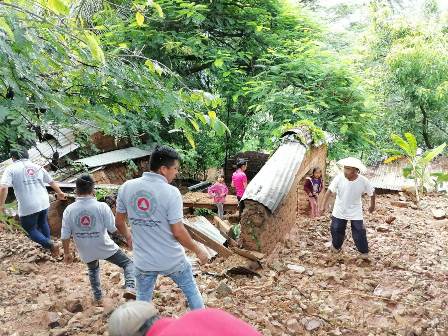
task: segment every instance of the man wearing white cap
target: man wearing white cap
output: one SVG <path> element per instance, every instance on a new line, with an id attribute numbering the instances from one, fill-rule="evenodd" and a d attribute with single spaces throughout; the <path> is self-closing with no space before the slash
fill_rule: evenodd
<path id="1" fill-rule="evenodd" d="M 330 184 L 323 201 L 323 211 L 327 210 L 328 202 L 330 196 L 336 194 L 336 198 L 332 213 L 331 227 L 332 243 L 332 250 L 336 252 L 340 251 L 344 241 L 347 222 L 350 221 L 352 230 L 353 239 L 358 250 L 361 254 L 361 258 L 368 259 L 368 243 L 363 219 L 362 198 L 363 194 L 370 196 L 370 205 L 369 212 L 372 213 L 375 208 L 375 194 L 373 186 L 368 179 L 359 173 L 366 171 L 366 166 L 358 159 L 349 157 L 339 161 L 338 164 L 344 167 L 344 173 L 337 175 Z"/>

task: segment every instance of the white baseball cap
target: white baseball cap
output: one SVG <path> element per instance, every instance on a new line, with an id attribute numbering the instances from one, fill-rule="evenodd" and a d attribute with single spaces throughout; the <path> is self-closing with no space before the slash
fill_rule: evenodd
<path id="1" fill-rule="evenodd" d="M 152 303 L 141 301 L 130 301 L 117 308 L 112 314 L 108 322 L 109 336 L 131 336 L 136 335 L 139 330 L 149 319 L 157 316 L 158 312 Z"/>

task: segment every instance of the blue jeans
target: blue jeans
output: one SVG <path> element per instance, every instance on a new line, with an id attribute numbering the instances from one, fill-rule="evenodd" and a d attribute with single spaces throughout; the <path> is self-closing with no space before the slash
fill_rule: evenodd
<path id="1" fill-rule="evenodd" d="M 31 240 L 39 244 L 43 247 L 47 249 L 51 249 L 53 243 L 50 238 L 50 230 L 47 217 L 48 209 L 46 209 L 39 212 L 29 215 L 20 217 L 20 222 L 22 227 L 28 234 Z"/>
<path id="2" fill-rule="evenodd" d="M 106 260 L 122 268 L 124 272 L 125 282 L 125 287 L 131 290 L 135 288 L 135 270 L 134 265 L 131 259 L 120 249 L 115 253 L 115 254 L 108 258 Z M 100 279 L 100 269 L 98 260 L 94 260 L 94 261 L 87 263 L 89 278 L 91 286 L 94 296 L 95 300 L 101 300 L 102 296 L 101 284 Z"/>
<path id="3" fill-rule="evenodd" d="M 369 253 L 368 245 L 366 233 L 366 230 L 364 226 L 363 220 L 351 220 L 351 226 L 353 239 L 355 244 L 357 248 L 360 253 Z M 342 246 L 345 239 L 345 232 L 348 220 L 336 218 L 337 217 L 332 216 L 331 225 L 331 229 L 332 241 L 333 247 L 339 250 Z"/>
<path id="4" fill-rule="evenodd" d="M 138 301 L 145 301 L 149 302 L 152 300 L 153 292 L 157 278 L 159 274 L 166 276 L 172 279 L 183 292 L 187 299 L 189 307 L 192 310 L 204 308 L 203 300 L 195 281 L 192 270 L 191 264 L 186 260 L 179 265 L 168 271 L 163 272 L 155 271 L 144 271 L 136 268 L 136 276 L 137 298 Z"/>

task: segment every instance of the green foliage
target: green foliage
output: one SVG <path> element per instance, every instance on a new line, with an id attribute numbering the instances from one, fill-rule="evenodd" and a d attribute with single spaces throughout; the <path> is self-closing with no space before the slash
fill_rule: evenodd
<path id="1" fill-rule="evenodd" d="M 95 196 L 97 200 L 101 202 L 105 202 L 106 198 L 113 195 L 113 192 L 109 189 L 99 188 L 95 190 Z"/>
<path id="2" fill-rule="evenodd" d="M 212 210 L 205 208 L 196 208 L 194 211 L 194 215 L 197 216 L 201 216 L 210 217 L 215 215 L 215 214 Z"/>
<path id="3" fill-rule="evenodd" d="M 35 6 L 33 1 L 21 0 L 14 3 L 4 2 L 0 3 L 0 107 L 0 149 L 5 153 L 16 144 L 27 145 L 44 138 L 49 129 L 56 129 L 64 126 L 86 131 L 95 127 L 118 138 L 126 136 L 138 141 L 139 136 L 146 133 L 152 141 L 160 141 L 160 129 L 173 127 L 176 120 L 185 121 L 180 130 L 186 137 L 197 129 L 190 124 L 201 125 L 215 130 L 222 135 L 226 129 L 217 117 L 214 123 L 202 122 L 208 115 L 210 108 L 218 108 L 221 102 L 218 96 L 206 99 L 207 92 L 189 89 L 180 77 L 159 62 L 133 52 L 125 46 L 127 41 L 110 44 L 107 38 L 109 33 L 105 27 L 87 26 L 81 18 L 71 16 L 68 12 L 68 2 L 61 0 L 41 1 L 40 6 Z M 161 12 L 157 4 L 153 3 L 156 15 L 160 16 Z M 152 63 L 154 71 L 148 68 L 148 62 Z"/>
<path id="4" fill-rule="evenodd" d="M 425 184 L 429 182 L 429 178 L 430 176 L 427 170 L 428 165 L 439 155 L 442 154 L 446 146 L 446 142 L 431 150 L 427 150 L 422 156 L 418 155 L 417 141 L 414 135 L 410 133 L 405 133 L 403 138 L 395 134 L 390 135 L 393 142 L 399 149 L 398 150 L 392 149 L 387 151 L 394 155 L 390 157 L 384 162 L 389 163 L 402 158 L 406 159 L 410 166 L 403 169 L 403 173 L 404 177 L 414 179 L 417 195 L 417 204 L 419 201 L 419 191 L 423 193 Z M 443 179 L 444 175 L 441 175 L 441 179 Z"/>
<path id="5" fill-rule="evenodd" d="M 279 137 L 287 131 L 291 129 L 303 127 L 305 127 L 310 131 L 312 139 L 314 144 L 321 144 L 326 142 L 325 134 L 323 130 L 316 126 L 312 121 L 308 120 L 301 120 L 294 123 L 293 124 L 289 123 L 283 125 L 278 129 L 273 132 L 274 136 Z"/>

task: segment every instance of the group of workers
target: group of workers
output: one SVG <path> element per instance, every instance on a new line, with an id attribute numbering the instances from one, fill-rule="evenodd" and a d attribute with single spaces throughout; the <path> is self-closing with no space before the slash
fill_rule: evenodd
<path id="1" fill-rule="evenodd" d="M 127 181 L 119 188 L 115 216 L 108 205 L 96 200 L 94 191 L 95 183 L 88 173 L 76 179 L 76 201 L 68 206 L 63 213 L 61 236 L 64 253 L 64 260 L 68 265 L 74 260 L 69 241 L 74 241 L 79 257 L 87 266 L 94 304 L 101 305 L 103 297 L 100 278 L 100 260 L 105 260 L 123 268 L 125 280 L 125 289 L 123 295 L 126 299 L 136 299 L 117 309 L 112 316 L 109 324 L 111 336 L 131 335 L 260 335 L 252 327 L 224 312 L 205 309 L 204 302 L 193 275 L 192 267 L 185 254 L 185 248 L 194 253 L 202 264 L 207 263 L 210 257 L 204 247 L 193 240 L 183 224 L 183 205 L 181 193 L 171 183 L 179 172 L 180 156 L 173 148 L 166 146 L 156 146 L 150 158 L 149 170 L 140 177 Z M 59 255 L 59 245 L 51 239 L 47 216 L 49 205 L 49 198 L 45 184 L 51 185 L 59 199 L 66 199 L 65 195 L 46 170 L 30 160 L 26 149 L 11 152 L 13 163 L 6 168 L 0 182 L 0 213 L 4 210 L 8 188 L 13 187 L 18 203 L 18 211 L 21 225 L 32 240 L 51 252 L 55 256 Z M 349 158 L 341 161 L 345 171 L 331 182 L 323 201 L 323 206 L 319 208 L 317 200 L 323 185 L 320 169 L 315 169 L 306 183 L 305 189 L 309 194 L 312 216 L 317 216 L 327 208 L 330 195 L 337 194 L 331 222 L 332 251 L 340 251 L 344 240 L 347 222 L 351 221 L 353 235 L 356 246 L 364 258 L 368 256 L 368 247 L 365 227 L 363 222 L 361 196 L 366 192 L 371 198 L 370 212 L 375 208 L 374 191 L 369 181 L 359 173 L 365 168 L 358 159 Z M 156 282 L 159 275 L 170 277 L 184 293 L 190 309 L 200 311 L 188 313 L 178 320 L 159 318 L 151 303 Z M 240 161 L 231 182 L 235 189 L 243 211 L 242 199 L 247 183 L 246 171 L 248 162 Z M 228 191 L 221 176 L 209 192 L 218 205 L 219 215 L 224 215 L 222 206 Z M 118 231 L 126 240 L 129 249 L 133 251 L 132 259 L 110 238 L 109 234 Z M 192 327 L 209 331 L 202 333 L 188 333 L 187 328 Z M 220 329 L 219 333 L 211 332 Z M 126 223 L 130 223 L 131 231 Z"/>

